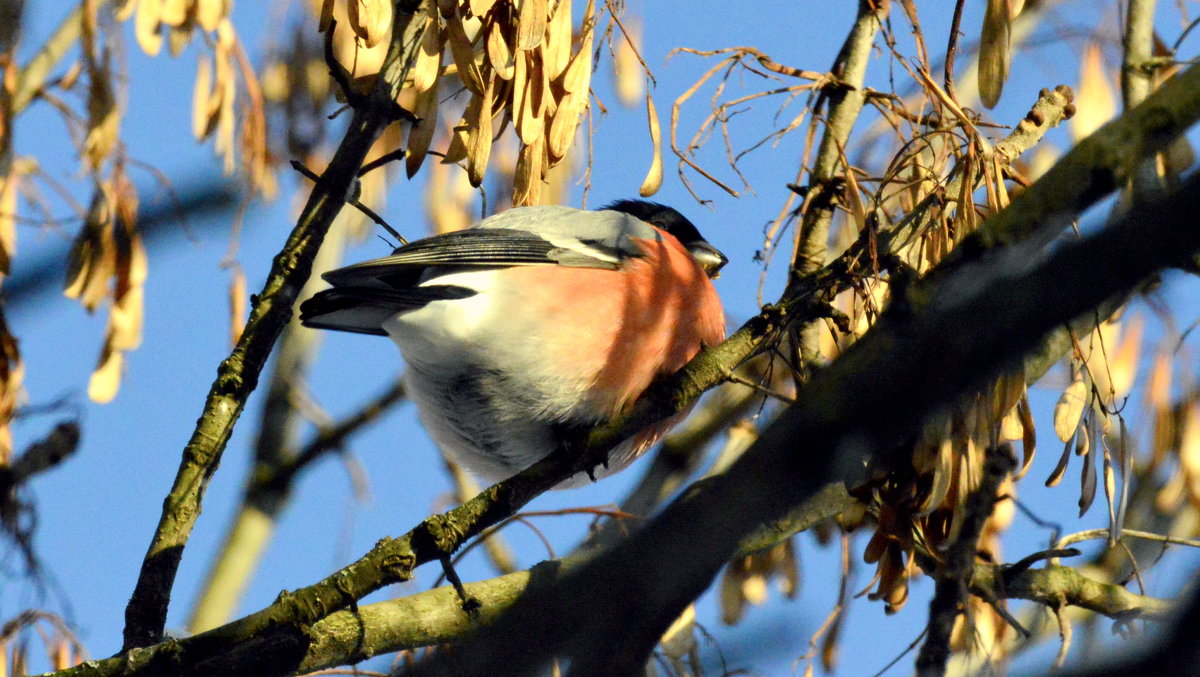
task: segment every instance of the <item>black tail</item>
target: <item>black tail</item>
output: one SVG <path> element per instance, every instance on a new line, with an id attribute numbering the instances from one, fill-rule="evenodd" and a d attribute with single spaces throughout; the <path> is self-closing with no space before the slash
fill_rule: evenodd
<path id="1" fill-rule="evenodd" d="M 352 286 L 336 287 L 320 292 L 300 305 L 300 321 L 308 327 L 375 335 L 387 335 L 382 328 L 383 322 L 400 312 L 419 309 L 434 301 L 461 299 L 476 295 L 476 290 L 454 285 L 426 285 L 399 290 Z"/>

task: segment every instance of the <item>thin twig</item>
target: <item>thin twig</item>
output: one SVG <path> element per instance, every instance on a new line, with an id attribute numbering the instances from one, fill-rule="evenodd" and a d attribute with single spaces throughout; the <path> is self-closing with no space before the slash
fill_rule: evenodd
<path id="1" fill-rule="evenodd" d="M 950 637 L 956 618 L 965 611 L 969 581 L 973 574 L 978 540 L 985 524 L 992 513 L 1000 486 L 1017 465 L 1009 445 L 1005 444 L 988 450 L 979 486 L 967 497 L 964 508 L 965 514 L 957 538 L 950 544 L 942 562 L 935 573 L 935 594 L 931 601 L 926 640 L 915 661 L 918 677 L 940 677 L 945 674 L 946 664 L 950 654 Z"/>

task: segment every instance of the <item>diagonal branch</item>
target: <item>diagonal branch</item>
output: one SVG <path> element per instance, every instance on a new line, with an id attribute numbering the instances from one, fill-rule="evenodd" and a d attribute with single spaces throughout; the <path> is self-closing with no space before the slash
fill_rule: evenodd
<path id="1" fill-rule="evenodd" d="M 200 512 L 205 489 L 217 467 L 233 429 L 279 335 L 292 316 L 292 308 L 300 290 L 310 275 L 312 262 L 330 224 L 341 209 L 370 147 L 393 119 L 396 95 L 402 86 L 404 73 L 414 57 L 425 22 L 412 20 L 420 2 L 401 2 L 389 51 L 373 94 L 355 110 L 344 138 L 318 184 L 314 188 L 294 230 L 275 259 L 262 291 L 255 298 L 246 327 L 231 355 L 221 365 L 195 429 L 183 453 L 181 463 L 125 612 L 124 648 L 143 647 L 161 640 L 174 579 L 187 541 Z"/>

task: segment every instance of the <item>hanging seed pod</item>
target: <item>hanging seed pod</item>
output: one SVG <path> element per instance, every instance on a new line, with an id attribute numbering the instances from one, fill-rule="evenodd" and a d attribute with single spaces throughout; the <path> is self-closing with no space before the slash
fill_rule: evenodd
<path id="1" fill-rule="evenodd" d="M 651 166 L 639 190 L 639 194 L 643 197 L 648 197 L 656 194 L 661 187 L 663 178 L 662 146 L 660 125 L 652 96 L 647 92 L 646 97 L 647 113 L 652 149 L 652 161 Z"/>
<path id="2" fill-rule="evenodd" d="M 497 14 L 492 14 L 492 19 L 487 26 L 487 39 L 486 48 L 489 61 L 496 74 L 505 80 L 511 80 L 514 75 L 515 64 L 514 51 L 509 47 L 505 24 L 499 18 Z"/>
<path id="3" fill-rule="evenodd" d="M 371 48 L 378 44 L 390 33 L 393 17 L 392 0 L 347 0 L 347 12 L 349 23 L 355 35 L 364 41 L 366 47 Z"/>
<path id="4" fill-rule="evenodd" d="M 427 0 L 426 24 L 410 75 L 413 87 L 418 94 L 427 91 L 437 79 L 440 73 L 444 48 L 439 23 L 432 9 L 432 2 Z"/>
<path id="5" fill-rule="evenodd" d="M 545 35 L 548 12 L 548 0 L 520 0 L 518 7 L 518 19 L 516 48 L 525 51 L 536 49 L 542 42 Z"/>
<path id="6" fill-rule="evenodd" d="M 468 158 L 468 176 L 472 186 L 478 187 L 482 184 L 486 171 L 493 139 L 492 128 L 492 100 L 496 78 L 488 74 L 483 95 L 471 99 L 464 117 L 469 126 L 467 142 Z"/>
<path id="7" fill-rule="evenodd" d="M 438 82 L 436 79 L 431 87 L 417 95 L 413 113 L 419 118 L 419 122 L 413 124 L 409 134 L 405 160 L 407 178 L 412 178 L 420 168 L 423 163 L 437 128 L 438 112 Z"/>
<path id="8" fill-rule="evenodd" d="M 981 102 L 989 109 L 993 108 L 999 101 L 1010 68 L 1011 54 L 1009 0 L 987 0 L 980 42 L 977 75 Z"/>

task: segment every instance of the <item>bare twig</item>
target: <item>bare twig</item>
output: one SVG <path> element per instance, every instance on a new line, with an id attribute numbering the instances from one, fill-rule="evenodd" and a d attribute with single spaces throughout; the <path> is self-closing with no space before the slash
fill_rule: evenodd
<path id="1" fill-rule="evenodd" d="M 1200 547 L 1200 540 L 1176 537 L 1137 530 L 1124 529 L 1121 536 L 1148 540 L 1168 544 L 1184 545 L 1190 547 Z M 1057 550 L 1074 544 L 1090 540 L 1108 539 L 1110 532 L 1108 528 L 1102 528 L 1083 531 L 1065 536 L 1058 540 L 1054 546 Z"/>

